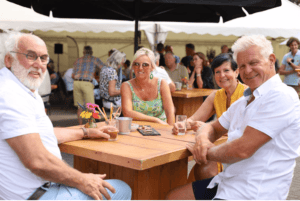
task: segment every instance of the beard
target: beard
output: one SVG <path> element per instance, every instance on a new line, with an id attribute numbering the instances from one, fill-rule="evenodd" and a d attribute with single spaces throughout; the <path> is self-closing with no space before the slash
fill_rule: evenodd
<path id="1" fill-rule="evenodd" d="M 46 71 L 43 73 L 41 69 L 42 68 L 35 68 L 31 67 L 28 69 L 27 69 L 22 65 L 20 63 L 17 59 L 14 59 L 11 69 L 12 73 L 18 78 L 21 83 L 31 90 L 37 90 L 41 84 L 45 76 Z M 29 76 L 29 73 L 33 71 L 39 73 L 40 77 L 38 78 L 34 78 Z"/>

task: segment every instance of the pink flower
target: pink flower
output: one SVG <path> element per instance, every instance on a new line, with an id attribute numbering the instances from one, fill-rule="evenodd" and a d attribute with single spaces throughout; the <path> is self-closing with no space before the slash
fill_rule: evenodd
<path id="1" fill-rule="evenodd" d="M 95 112 L 95 108 L 100 107 L 96 104 L 88 103 L 86 105 L 88 109 L 93 111 L 94 112 Z"/>

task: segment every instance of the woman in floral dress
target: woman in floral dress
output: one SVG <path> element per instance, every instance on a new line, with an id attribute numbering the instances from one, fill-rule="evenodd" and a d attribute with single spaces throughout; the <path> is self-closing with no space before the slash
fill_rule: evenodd
<path id="1" fill-rule="evenodd" d="M 103 106 L 106 108 L 110 108 L 111 103 L 115 109 L 122 105 L 121 104 L 120 88 L 122 80 L 122 73 L 121 75 L 117 73 L 118 71 L 126 60 L 126 54 L 115 49 L 114 48 L 114 52 L 111 55 L 107 60 L 106 65 L 101 68 L 100 75 L 100 81 L 99 85 L 100 91 L 100 95 L 103 100 Z"/>
<path id="2" fill-rule="evenodd" d="M 131 67 L 133 69 L 136 76 L 135 78 L 122 84 L 121 89 L 122 107 L 123 115 L 129 117 L 133 118 L 133 120 L 156 122 L 157 123 L 173 125 L 175 120 L 174 113 L 174 106 L 172 100 L 171 93 L 168 85 L 165 80 L 154 77 L 151 72 L 156 68 L 155 59 L 154 53 L 150 50 L 146 48 L 141 48 L 135 53 Z"/>

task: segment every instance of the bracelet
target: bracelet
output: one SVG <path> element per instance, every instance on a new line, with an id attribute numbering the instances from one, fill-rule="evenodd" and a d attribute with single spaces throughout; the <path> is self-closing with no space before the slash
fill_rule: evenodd
<path id="1" fill-rule="evenodd" d="M 85 139 L 89 138 L 87 130 L 85 127 L 80 128 L 83 130 L 84 134 L 83 139 Z"/>
<path id="2" fill-rule="evenodd" d="M 201 76 L 201 73 L 196 75 L 197 77 Z"/>

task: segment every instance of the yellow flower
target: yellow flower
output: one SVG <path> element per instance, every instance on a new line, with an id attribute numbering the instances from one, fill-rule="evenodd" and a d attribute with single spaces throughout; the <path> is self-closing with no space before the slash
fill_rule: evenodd
<path id="1" fill-rule="evenodd" d="M 93 115 L 91 114 L 93 113 L 84 111 L 80 114 L 80 117 L 88 119 L 89 118 Z"/>

